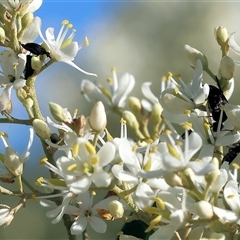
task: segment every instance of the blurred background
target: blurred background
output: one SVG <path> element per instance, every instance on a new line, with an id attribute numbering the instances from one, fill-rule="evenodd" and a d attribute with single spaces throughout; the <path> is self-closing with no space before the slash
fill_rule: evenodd
<path id="1" fill-rule="evenodd" d="M 205 54 L 208 59 L 211 70 L 217 73 L 221 55 L 220 48 L 214 37 L 214 28 L 221 25 L 225 26 L 230 33 L 236 31 L 235 38 L 240 45 L 240 3 L 227 1 L 223 2 L 214 1 L 208 2 L 187 2 L 183 1 L 175 2 L 166 2 L 156 1 L 152 2 L 130 1 L 58 1 L 44 0 L 40 9 L 35 12 L 35 16 L 39 16 L 42 20 L 42 33 L 49 27 L 54 27 L 56 35 L 61 27 L 61 22 L 65 19 L 69 20 L 77 31 L 74 40 L 82 43 L 86 35 L 90 41 L 90 46 L 82 48 L 73 62 L 86 71 L 97 73 L 98 78 L 87 76 L 73 68 L 63 63 L 56 63 L 38 76 L 36 84 L 37 92 L 44 117 L 49 116 L 48 101 L 57 103 L 68 108 L 70 112 L 77 108 L 80 114 L 88 116 L 93 105 L 87 102 L 80 93 L 80 84 L 83 79 L 87 79 L 99 82 L 106 87 L 106 79 L 111 76 L 111 68 L 116 66 L 118 79 L 126 72 L 133 74 L 137 83 L 131 95 L 142 98 L 140 89 L 142 82 L 148 81 L 153 82 L 152 87 L 153 92 L 158 96 L 160 91 L 160 78 L 170 70 L 173 74 L 182 74 L 182 79 L 187 82 L 192 80 L 193 71 L 184 53 L 184 45 L 188 44 Z M 36 202 L 28 201 L 25 208 L 19 211 L 11 225 L 6 228 L 0 228 L 0 239 L 68 239 L 63 223 L 52 225 L 50 220 L 45 217 L 47 209 L 42 208 Z M 36 136 L 31 151 L 30 159 L 26 166 L 24 177 L 33 182 L 40 176 L 48 177 L 48 171 L 38 165 L 39 160 L 43 155 L 39 140 Z M 29 134 L 27 126 L 1 124 L 0 130 L 8 133 L 11 146 L 20 153 L 24 151 L 27 145 Z M 106 234 L 94 235 L 89 229 L 90 239 L 115 239 L 117 233 L 121 228 L 122 222 L 110 223 Z M 113 136 L 119 136 L 119 117 L 111 113 L 108 117 L 108 128 Z M 23 107 L 18 102 L 13 91 L 13 110 L 12 115 L 17 118 L 26 118 Z M 239 67 L 236 66 L 235 81 L 236 86 L 230 103 L 239 104 L 238 92 L 240 87 L 238 83 L 240 74 Z M 17 205 L 18 199 L 0 196 L 0 202 L 13 206 Z M 204 82 L 213 83 L 212 79 L 204 74 Z M 239 57 L 231 53 L 234 59 L 239 60 Z M 3 152 L 3 144 L 0 142 L 0 151 Z M 14 184 L 9 188 L 16 189 Z"/>

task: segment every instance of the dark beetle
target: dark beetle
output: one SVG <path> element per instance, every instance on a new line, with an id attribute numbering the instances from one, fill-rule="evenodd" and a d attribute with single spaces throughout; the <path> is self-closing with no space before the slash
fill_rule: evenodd
<path id="1" fill-rule="evenodd" d="M 47 56 L 47 57 L 51 58 L 50 53 L 46 51 L 46 49 L 40 45 L 36 43 L 28 43 L 24 44 L 21 44 L 22 47 L 27 50 L 33 54 L 35 54 L 37 56 L 46 54 Z"/>
<path id="2" fill-rule="evenodd" d="M 27 55 L 27 59 L 24 72 L 25 78 L 26 79 L 28 79 L 28 77 L 32 76 L 34 72 L 34 69 L 32 69 L 31 62 L 32 57 L 31 55 Z"/>
<path id="3" fill-rule="evenodd" d="M 213 131 L 215 132 L 217 131 L 217 127 L 220 119 L 221 109 L 221 107 L 228 103 L 228 102 L 221 89 L 216 87 L 212 85 L 209 85 L 210 91 L 209 90 L 208 101 L 208 105 L 212 115 L 213 120 L 215 121 L 213 124 Z M 224 123 L 227 119 L 227 115 L 226 115 L 225 111 L 223 111 L 222 116 L 221 129 L 223 128 L 224 124 Z M 218 84 L 218 80 L 217 78 L 217 82 Z"/>
<path id="4" fill-rule="evenodd" d="M 227 162 L 230 164 L 237 156 L 240 152 L 240 142 L 237 142 L 237 143 L 232 146 L 234 147 L 229 148 L 229 151 L 228 152 L 224 157 L 222 162 L 226 161 Z"/>

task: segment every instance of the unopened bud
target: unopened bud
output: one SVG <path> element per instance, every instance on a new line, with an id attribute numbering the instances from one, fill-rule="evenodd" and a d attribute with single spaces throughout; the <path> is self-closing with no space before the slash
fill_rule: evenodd
<path id="1" fill-rule="evenodd" d="M 211 219 L 213 216 L 213 210 L 212 206 L 209 202 L 205 201 L 200 201 L 195 203 L 195 213 L 202 219 Z"/>
<path id="2" fill-rule="evenodd" d="M 122 218 L 124 214 L 124 209 L 122 203 L 116 200 L 114 200 L 110 202 L 108 206 L 109 211 L 114 218 Z"/>
<path id="3" fill-rule="evenodd" d="M 199 59 L 201 61 L 203 68 L 204 69 L 208 68 L 208 61 L 205 55 L 196 49 L 191 47 L 192 46 L 186 45 L 184 46 L 186 54 L 188 58 L 195 68 L 196 64 L 196 61 Z"/>
<path id="4" fill-rule="evenodd" d="M 11 212 L 11 208 L 9 206 L 2 204 L 0 204 L 0 226 L 4 226 L 5 227 L 9 225 L 12 221 L 14 217 L 13 213 Z"/>
<path id="5" fill-rule="evenodd" d="M 17 90 L 16 88 L 16 93 L 18 98 L 22 103 L 24 99 L 27 98 L 27 94 L 25 90 L 22 88 L 18 88 Z"/>
<path id="6" fill-rule="evenodd" d="M 223 26 L 218 26 L 220 27 L 216 27 L 214 30 L 214 34 L 217 41 L 220 46 L 223 47 L 227 44 L 229 37 L 229 35 L 227 29 Z"/>
<path id="7" fill-rule="evenodd" d="M 133 129 L 134 130 L 138 130 L 139 128 L 139 124 L 135 116 L 132 112 L 128 111 L 124 111 L 122 114 L 122 117 L 125 121 L 126 119 L 127 126 Z"/>
<path id="8" fill-rule="evenodd" d="M 32 12 L 27 12 L 21 19 L 23 29 L 27 28 L 33 21 L 34 17 Z"/>
<path id="9" fill-rule="evenodd" d="M 4 44 L 6 36 L 5 35 L 5 31 L 1 26 L 0 29 L 0 42 Z"/>
<path id="10" fill-rule="evenodd" d="M 166 182 L 169 186 L 174 187 L 178 186 L 179 187 L 183 187 L 182 179 L 175 173 L 171 172 L 167 173 L 165 176 L 164 174 L 164 178 Z"/>
<path id="11" fill-rule="evenodd" d="M 6 150 L 4 156 L 4 164 L 5 166 L 8 170 L 11 173 L 16 177 L 21 175 L 23 171 L 23 164 L 17 152 L 12 149 L 13 148 L 7 147 L 6 146 Z"/>
<path id="12" fill-rule="evenodd" d="M 65 112 L 63 108 L 59 105 L 55 103 L 51 102 L 49 102 L 49 105 L 50 111 L 55 120 L 59 121 L 60 122 L 64 122 L 65 120 Z"/>
<path id="13" fill-rule="evenodd" d="M 26 109 L 30 109 L 33 105 L 33 100 L 31 98 L 28 98 L 24 99 L 22 103 L 23 103 L 23 104 Z"/>
<path id="14" fill-rule="evenodd" d="M 103 104 L 101 101 L 98 101 L 94 106 L 92 109 L 89 119 L 89 124 L 92 129 L 98 133 L 102 132 L 105 128 L 107 123 L 107 119 L 104 105 Z"/>
<path id="15" fill-rule="evenodd" d="M 159 124 L 162 120 L 162 119 L 161 115 L 163 110 L 162 106 L 158 103 L 155 103 L 152 108 L 151 117 L 152 120 L 154 124 Z"/>
<path id="16" fill-rule="evenodd" d="M 36 133 L 40 138 L 44 140 L 46 139 L 50 139 L 51 133 L 51 131 L 47 124 L 42 120 L 38 119 L 34 119 L 33 122 L 33 126 Z"/>
<path id="17" fill-rule="evenodd" d="M 235 64 L 234 60 L 230 57 L 229 56 L 225 56 L 221 59 L 220 64 L 220 66 L 218 74 L 218 78 L 220 79 L 223 78 L 227 80 L 231 80 L 229 79 L 233 78 L 234 73 L 235 69 Z"/>
<path id="18" fill-rule="evenodd" d="M 142 108 L 140 100 L 138 98 L 134 97 L 132 97 L 132 96 L 128 98 L 128 104 L 131 110 L 136 113 L 140 113 L 141 112 L 141 108 Z"/>
<path id="19" fill-rule="evenodd" d="M 40 57 L 35 57 L 34 55 L 31 59 L 31 65 L 32 69 L 37 70 L 35 71 L 40 71 L 42 67 L 42 61 L 38 58 Z"/>

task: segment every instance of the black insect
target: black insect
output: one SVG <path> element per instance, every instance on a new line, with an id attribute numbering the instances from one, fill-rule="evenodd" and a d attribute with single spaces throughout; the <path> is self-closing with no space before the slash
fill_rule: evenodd
<path id="1" fill-rule="evenodd" d="M 55 144 L 59 142 L 60 140 L 59 136 L 55 133 L 52 133 L 50 137 L 51 142 Z"/>
<path id="2" fill-rule="evenodd" d="M 216 132 L 217 130 L 218 124 L 220 120 L 221 111 L 221 107 L 228 103 L 228 102 L 221 89 L 218 82 L 218 79 L 216 79 L 218 84 L 219 88 L 212 85 L 209 85 L 210 91 L 209 90 L 208 101 L 208 105 L 212 115 L 213 120 L 215 121 L 213 124 L 213 131 Z M 221 129 L 223 128 L 224 124 L 224 123 L 227 119 L 227 115 L 226 115 L 225 111 L 223 111 L 222 116 Z"/>
<path id="3" fill-rule="evenodd" d="M 237 156 L 240 152 L 240 142 L 237 142 L 237 143 L 232 146 L 234 147 L 229 148 L 229 151 L 228 152 L 224 157 L 222 162 L 226 161 L 227 162 L 230 164 Z"/>
<path id="4" fill-rule="evenodd" d="M 24 44 L 21 44 L 22 47 L 27 50 L 33 54 L 37 55 L 35 56 L 44 55 L 44 54 L 47 55 L 47 57 L 51 58 L 50 53 L 46 51 L 46 49 L 40 45 L 36 43 L 28 43 Z"/>
<path id="5" fill-rule="evenodd" d="M 27 55 L 27 59 L 24 72 L 25 78 L 26 79 L 28 79 L 28 77 L 32 76 L 34 72 L 34 69 L 32 69 L 31 62 L 32 57 L 31 55 Z"/>
<path id="6" fill-rule="evenodd" d="M 186 137 L 185 131 L 181 136 L 182 139 L 185 139 Z M 191 129 L 187 131 L 188 137 L 193 131 Z"/>

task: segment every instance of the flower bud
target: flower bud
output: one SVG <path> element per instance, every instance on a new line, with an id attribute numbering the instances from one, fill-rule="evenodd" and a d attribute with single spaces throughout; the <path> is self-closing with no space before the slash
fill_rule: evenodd
<path id="1" fill-rule="evenodd" d="M 193 65 L 195 67 L 197 59 L 199 59 L 201 61 L 203 68 L 204 69 L 208 68 L 208 61 L 205 55 L 196 49 L 189 46 L 190 45 L 186 45 L 184 46 L 186 54 L 188 58 Z"/>
<path id="2" fill-rule="evenodd" d="M 5 31 L 1 26 L 0 29 L 0 42 L 4 44 L 6 36 L 5 35 Z"/>
<path id="3" fill-rule="evenodd" d="M 140 113 L 141 112 L 141 108 L 142 108 L 140 100 L 138 98 L 134 97 L 132 97 L 132 96 L 128 98 L 128 104 L 131 110 L 136 113 Z"/>
<path id="4" fill-rule="evenodd" d="M 18 88 L 17 90 L 16 88 L 16 93 L 18 98 L 22 103 L 24 99 L 27 98 L 27 94 L 25 90 L 22 88 Z"/>
<path id="5" fill-rule="evenodd" d="M 220 66 L 218 74 L 218 78 L 220 79 L 223 78 L 227 80 L 231 80 L 229 79 L 233 78 L 234 73 L 235 69 L 235 63 L 233 59 L 228 56 L 224 56 L 221 60 L 220 62 Z"/>
<path id="6" fill-rule="evenodd" d="M 114 200 L 110 202 L 108 206 L 109 211 L 111 215 L 115 218 L 122 218 L 124 214 L 124 209 L 122 203 L 116 200 Z"/>
<path id="7" fill-rule="evenodd" d="M 5 227 L 9 225 L 12 221 L 14 217 L 13 213 L 11 211 L 10 207 L 6 205 L 0 204 L 0 226 L 4 226 Z"/>
<path id="8" fill-rule="evenodd" d="M 65 120 L 65 114 L 64 114 L 65 112 L 63 108 L 59 105 L 55 103 L 51 102 L 49 102 L 50 111 L 55 120 L 59 121 L 60 122 L 64 122 Z"/>
<path id="9" fill-rule="evenodd" d="M 166 182 L 169 186 L 174 187 L 178 186 L 179 187 L 183 187 L 182 179 L 175 173 L 171 172 L 170 172 L 166 174 L 165 173 L 164 178 Z"/>
<path id="10" fill-rule="evenodd" d="M 33 100 L 31 98 L 28 98 L 24 99 L 22 103 L 23 103 L 23 104 L 26 109 L 30 109 L 33 105 Z"/>
<path id="11" fill-rule="evenodd" d="M 33 56 L 31 59 L 31 65 L 32 69 L 37 70 L 35 71 L 40 71 L 42 67 L 42 61 L 38 58 L 40 57 Z"/>
<path id="12" fill-rule="evenodd" d="M 89 119 L 89 124 L 92 129 L 98 133 L 102 132 L 105 128 L 107 123 L 107 119 L 104 105 L 103 104 L 101 101 L 98 101 L 94 106 L 92 109 Z"/>
<path id="13" fill-rule="evenodd" d="M 214 34 L 217 41 L 220 46 L 222 47 L 226 45 L 228 41 L 229 37 L 229 35 L 227 29 L 223 26 L 218 26 L 220 27 L 216 27 L 214 30 Z"/>
<path id="14" fill-rule="evenodd" d="M 46 139 L 50 139 L 51 133 L 51 131 L 47 124 L 42 120 L 38 119 L 34 119 L 33 122 L 33 126 L 36 133 L 40 138 L 44 140 Z"/>
<path id="15" fill-rule="evenodd" d="M 6 148 L 4 156 L 4 164 L 5 166 L 8 170 L 11 173 L 16 177 L 21 175 L 23 171 L 23 164 L 17 152 L 12 149 L 13 148 L 7 147 Z"/>
<path id="16" fill-rule="evenodd" d="M 212 206 L 209 202 L 205 201 L 200 201 L 195 203 L 195 207 L 194 209 L 196 214 L 202 219 L 211 219 L 213 216 L 213 210 Z"/>
<path id="17" fill-rule="evenodd" d="M 32 12 L 27 12 L 21 19 L 23 29 L 27 28 L 33 21 L 34 17 Z"/>
<path id="18" fill-rule="evenodd" d="M 162 106 L 158 103 L 155 103 L 152 108 L 151 117 L 152 120 L 154 124 L 160 124 L 162 119 L 161 115 L 163 110 Z"/>
<path id="19" fill-rule="evenodd" d="M 124 111 L 122 114 L 123 119 L 126 120 L 127 126 L 133 129 L 134 130 L 138 130 L 139 128 L 139 124 L 135 116 L 132 112 L 128 111 Z"/>

